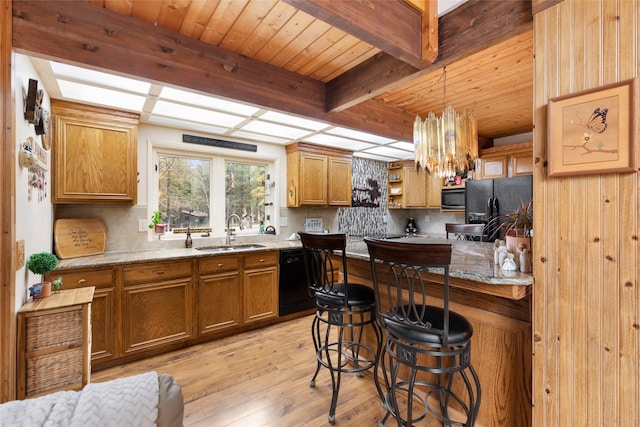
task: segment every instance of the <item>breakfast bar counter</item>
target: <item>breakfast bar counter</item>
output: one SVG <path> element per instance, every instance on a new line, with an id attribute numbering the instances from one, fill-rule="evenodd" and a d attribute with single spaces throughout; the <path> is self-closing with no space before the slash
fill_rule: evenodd
<path id="1" fill-rule="evenodd" d="M 532 375 L 531 310 L 531 288 L 533 284 L 533 275 L 512 271 L 504 271 L 493 264 L 493 244 L 488 243 L 422 238 L 408 238 L 406 242 L 443 243 L 452 243 L 452 262 L 450 268 L 450 308 L 468 319 L 474 330 L 472 341 L 471 359 L 480 379 L 482 394 L 477 426 L 530 426 L 532 421 L 531 390 Z M 347 267 L 350 282 L 373 286 L 368 252 L 364 241 L 347 243 Z M 437 296 L 442 296 L 443 272 L 434 270 L 427 273 L 425 278 L 430 282 L 429 289 Z"/>

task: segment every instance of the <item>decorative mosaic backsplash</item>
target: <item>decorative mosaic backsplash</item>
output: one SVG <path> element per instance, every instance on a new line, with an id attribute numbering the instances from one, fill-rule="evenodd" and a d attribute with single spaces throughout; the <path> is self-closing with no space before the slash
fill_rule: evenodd
<path id="1" fill-rule="evenodd" d="M 340 231 L 350 236 L 384 236 L 386 232 L 385 216 L 387 195 L 386 175 L 387 163 L 373 160 L 354 157 L 352 163 L 352 208 L 338 208 L 338 222 Z"/>

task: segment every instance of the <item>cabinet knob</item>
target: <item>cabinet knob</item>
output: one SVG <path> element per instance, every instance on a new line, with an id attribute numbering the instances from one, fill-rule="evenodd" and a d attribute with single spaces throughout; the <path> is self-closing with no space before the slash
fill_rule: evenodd
<path id="1" fill-rule="evenodd" d="M 261 263 L 266 261 L 264 260 L 266 259 L 260 259 L 259 262 L 261 262 Z"/>
<path id="2" fill-rule="evenodd" d="M 219 263 L 218 262 L 217 267 L 222 267 L 225 265 L 223 263 Z"/>
<path id="3" fill-rule="evenodd" d="M 161 275 L 165 274 L 164 273 L 164 271 L 157 271 L 156 274 Z"/>
<path id="4" fill-rule="evenodd" d="M 78 282 L 79 284 L 83 284 L 87 282 L 87 280 L 83 278 L 81 279 L 79 279 Z"/>

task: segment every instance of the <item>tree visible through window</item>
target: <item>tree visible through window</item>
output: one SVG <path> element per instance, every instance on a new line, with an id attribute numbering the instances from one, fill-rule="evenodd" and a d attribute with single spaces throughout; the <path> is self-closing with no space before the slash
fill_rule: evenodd
<path id="1" fill-rule="evenodd" d="M 159 183 L 158 194 L 159 209 L 162 214 L 163 221 L 168 224 L 169 230 L 176 228 L 197 227 L 210 227 L 210 161 L 205 159 L 190 158 L 160 154 L 158 168 Z"/>
<path id="2" fill-rule="evenodd" d="M 259 229 L 260 224 L 265 222 L 265 211 L 264 207 L 265 199 L 265 173 L 266 169 L 264 165 L 242 163 L 227 161 L 225 165 L 225 218 L 229 218 L 233 214 L 237 215 L 242 219 L 242 224 L 246 229 L 251 230 Z M 234 226 L 239 226 L 237 220 L 230 222 Z"/>

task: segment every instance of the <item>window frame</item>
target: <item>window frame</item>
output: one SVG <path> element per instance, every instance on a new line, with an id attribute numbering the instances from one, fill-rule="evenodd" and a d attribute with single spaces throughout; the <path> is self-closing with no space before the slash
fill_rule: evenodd
<path id="1" fill-rule="evenodd" d="M 225 198 L 225 162 L 229 161 L 237 163 L 264 165 L 266 173 L 273 177 L 280 161 L 277 157 L 261 155 L 257 152 L 248 152 L 241 155 L 234 150 L 202 146 L 184 148 L 180 148 L 172 144 L 153 141 L 148 141 L 148 164 L 147 203 L 148 217 L 159 205 L 159 187 L 157 167 L 160 155 L 167 155 L 201 159 L 210 161 L 210 222 L 211 232 L 209 237 L 226 237 Z M 271 215 L 270 225 L 276 225 L 275 213 L 279 211 L 277 187 L 272 190 L 269 202 L 272 209 L 268 213 L 265 205 L 265 215 Z M 175 233 L 171 231 L 162 236 L 163 240 L 184 239 L 184 233 Z M 238 233 L 247 236 L 256 236 L 260 234 L 257 229 L 255 233 Z M 149 240 L 154 240 L 153 231 L 149 231 Z M 201 238 L 200 234 L 192 235 L 194 239 Z M 215 185 L 215 183 L 222 183 L 222 185 Z"/>

